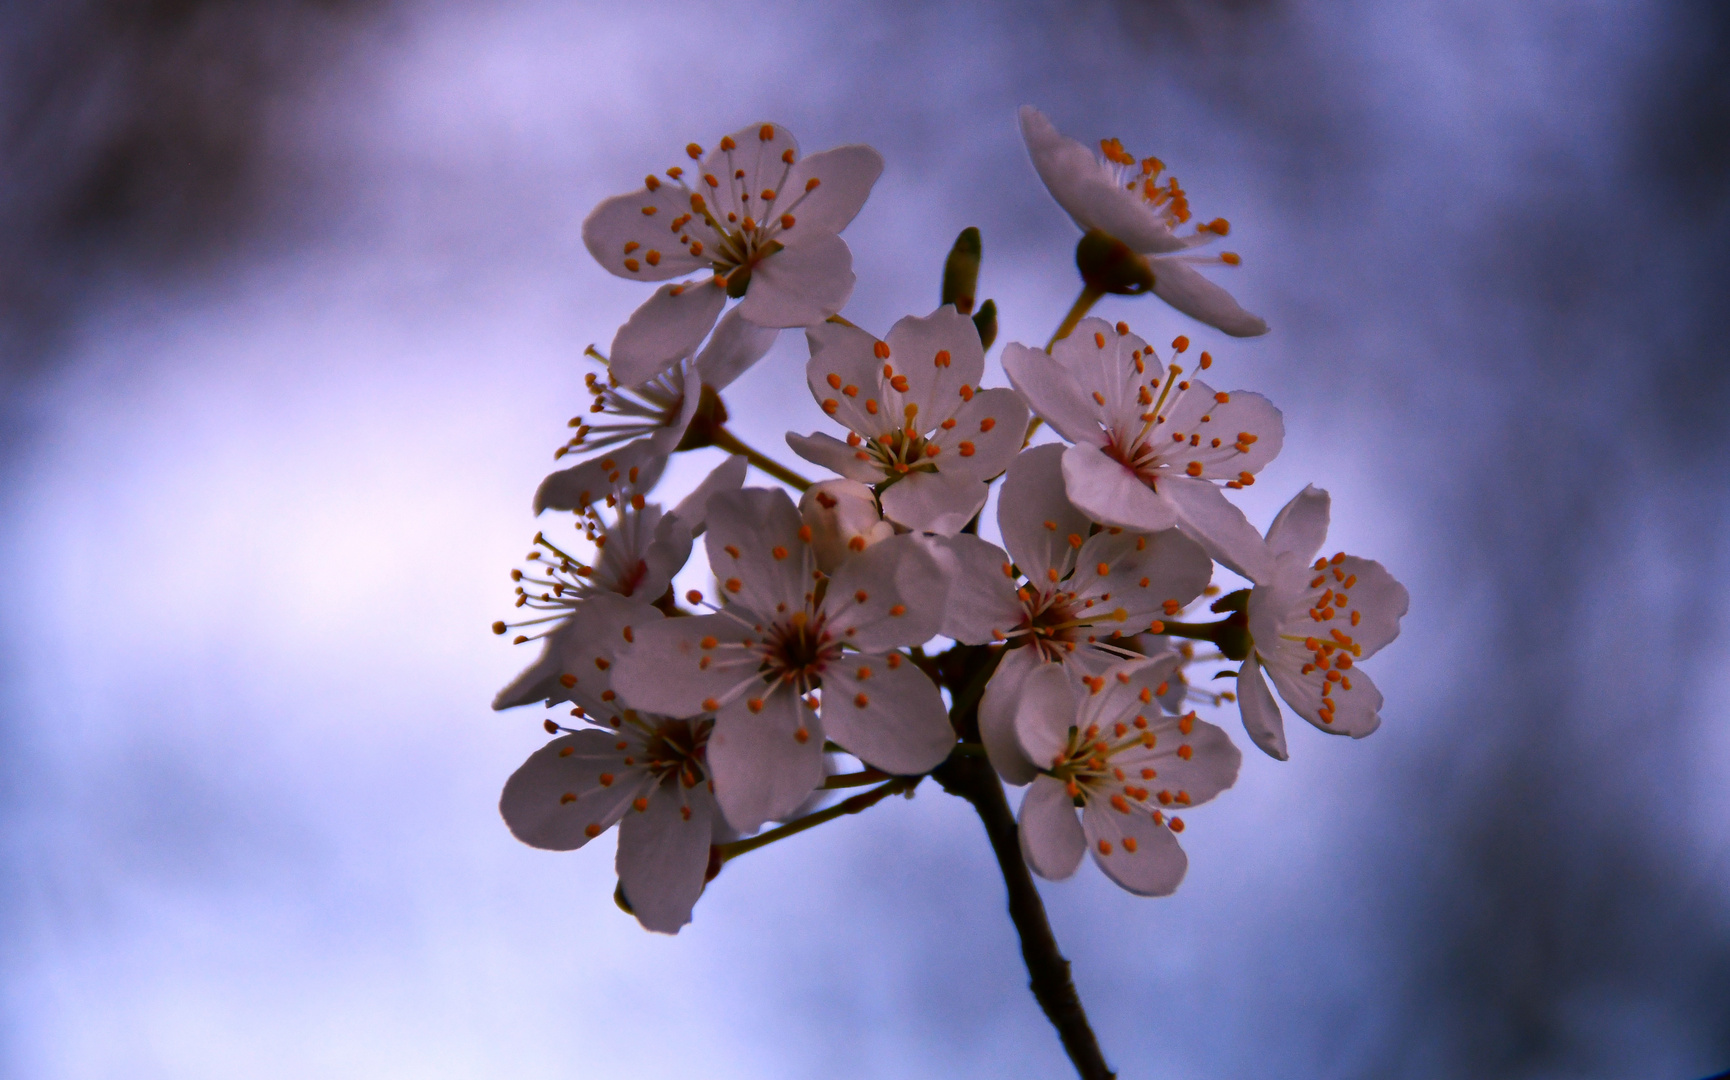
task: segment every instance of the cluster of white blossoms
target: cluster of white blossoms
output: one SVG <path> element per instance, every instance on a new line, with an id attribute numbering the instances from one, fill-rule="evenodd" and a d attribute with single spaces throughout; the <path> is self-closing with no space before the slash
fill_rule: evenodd
<path id="1" fill-rule="evenodd" d="M 1238 256 L 1191 254 L 1230 231 L 1223 219 L 1191 227 L 1187 195 L 1154 158 L 1136 160 L 1111 139 L 1095 154 L 1025 107 L 1020 128 L 1037 175 L 1084 233 L 1077 251 L 1083 293 L 1048 346 L 1004 345 L 1005 388 L 982 386 L 996 322 L 991 301 L 974 311 L 979 234 L 969 229 L 951 255 L 939 308 L 900 319 L 880 337 L 840 316 L 855 283 L 844 231 L 884 167 L 870 147 L 848 145 L 802 158 L 793 135 L 774 123 L 747 126 L 598 206 L 583 225 L 586 247 L 610 274 L 663 285 L 621 326 L 587 383 L 592 400 L 557 457 L 576 461 L 541 482 L 533 507 L 576 516 L 568 543 L 540 535 L 517 579 L 518 642 L 541 641 L 541 656 L 497 696 L 494 707 L 569 705 L 569 717 L 506 783 L 500 810 L 515 836 L 540 849 L 577 849 L 617 825 L 618 900 L 650 930 L 676 933 L 721 865 L 735 854 L 913 787 L 961 758 L 984 759 L 1008 785 L 1025 786 L 1018 831 L 1024 860 L 1044 878 L 1068 877 L 1087 853 L 1112 881 L 1141 896 L 1169 895 L 1185 875 L 1184 814 L 1234 785 L 1242 756 L 1225 731 L 1199 714 L 1235 705 L 1250 741 L 1276 759 L 1288 756 L 1280 700 L 1321 731 L 1363 738 L 1379 726 L 1382 697 L 1358 664 L 1397 636 L 1407 593 L 1378 562 L 1321 551 L 1330 518 L 1327 492 L 1306 486 L 1261 533 L 1232 500 L 1281 452 L 1283 417 L 1264 396 L 1203 381 L 1214 359 L 1180 334 L 1165 348 L 1086 311 L 1104 294 L 1152 294 L 1205 327 L 1240 338 L 1268 329 L 1196 266 L 1239 266 Z M 786 436 L 792 451 L 833 476 L 812 481 L 740 443 L 727 429 L 722 392 L 789 328 L 804 329 L 816 430 Z M 675 504 L 653 501 L 670 455 L 710 446 L 732 455 Z M 701 541 L 713 586 L 677 595 L 672 583 Z M 996 544 L 978 534 L 989 491 L 1000 480 Z M 824 791 L 871 785 L 871 790 L 822 810 Z M 1214 583 L 1216 563 L 1248 584 L 1228 591 Z M 1199 665 L 1231 666 L 1192 682 Z M 745 485 L 754 466 L 772 486 Z"/>

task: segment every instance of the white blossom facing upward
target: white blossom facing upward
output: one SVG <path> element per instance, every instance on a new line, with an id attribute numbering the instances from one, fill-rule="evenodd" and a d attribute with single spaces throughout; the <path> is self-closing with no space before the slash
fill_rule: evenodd
<path id="1" fill-rule="evenodd" d="M 737 315 L 765 329 L 817 324 L 844 306 L 854 285 L 850 251 L 838 235 L 862 207 L 883 167 L 881 155 L 866 145 L 843 146 L 802 158 L 791 133 L 768 123 L 740 128 L 707 154 L 694 142 L 685 151 L 694 164 L 647 176 L 642 190 L 604 200 L 587 218 L 582 230 L 587 249 L 606 270 L 621 277 L 650 283 L 701 273 L 702 277 L 660 287 L 620 330 L 610 352 L 624 382 L 649 377 L 694 352 L 732 295 L 742 297 Z"/>
<path id="2" fill-rule="evenodd" d="M 1002 363 L 1013 385 L 1048 424 L 1074 444 L 1063 456 L 1063 474 L 1070 499 L 1097 521 L 1149 532 L 1178 527 L 1202 543 L 1213 557 L 1252 581 L 1269 559 L 1260 534 L 1220 490 L 1253 485 L 1256 473 L 1277 455 L 1283 441 L 1283 417 L 1264 396 L 1243 391 L 1219 392 L 1174 364 L 1164 365 L 1153 348 L 1121 322 L 1114 326 L 1099 318 L 1082 319 L 1073 334 L 1055 343 L 1050 354 L 1015 343 L 1006 346 Z M 1206 368 L 1212 360 L 1204 351 L 1199 366 Z"/>
<path id="3" fill-rule="evenodd" d="M 669 718 L 625 708 L 613 689 L 609 674 L 617 648 L 627 642 L 635 629 L 663 618 L 655 609 L 614 597 L 595 600 L 572 619 L 557 651 L 517 681 L 524 682 L 535 672 L 535 696 L 572 701 L 575 713 L 596 726 L 565 733 L 531 755 L 506 783 L 499 809 L 514 836 L 533 847 L 561 851 L 580 848 L 616 824 L 620 825 L 616 864 L 622 891 L 644 928 L 671 934 L 690 921 L 692 908 L 702 891 L 719 818 L 704 757 L 712 723 L 706 718 Z"/>
<path id="4" fill-rule="evenodd" d="M 1007 650 L 985 688 L 978 710 L 982 739 L 994 768 L 1010 783 L 1025 784 L 1034 777 L 1034 765 L 1021 754 L 1014 727 L 1022 682 L 1037 668 L 1053 665 L 1091 675 L 1132 654 L 1113 642 L 1150 630 L 1201 594 L 1211 578 L 1212 564 L 1200 547 L 1175 529 L 1149 534 L 1109 527 L 1100 529 L 1065 496 L 1061 471 L 1062 446 L 1048 443 L 1022 452 L 1011 462 L 998 503 L 998 524 L 1008 551 L 966 533 L 946 541 L 951 581 L 941 633 L 965 644 L 1003 643 Z"/>
<path id="5" fill-rule="evenodd" d="M 1019 818 L 1021 846 L 1030 867 L 1044 878 L 1061 879 L 1073 874 L 1086 850 L 1105 874 L 1126 890 L 1146 897 L 1172 894 L 1185 875 L 1188 860 L 1173 835 L 1186 827 L 1177 812 L 1208 801 L 1235 782 L 1242 757 L 1223 730 L 1188 713 L 1180 718 L 1163 713 L 1157 700 L 1175 673 L 1176 657 L 1127 661 L 1091 677 L 1077 678 L 1053 665 L 1034 670 L 1027 678 L 1016 710 L 1015 729 L 1024 754 L 1040 769 L 1022 803 Z"/>
<path id="6" fill-rule="evenodd" d="M 1255 581 L 1246 606 L 1254 651 L 1239 670 L 1238 695 L 1244 726 L 1257 747 L 1283 761 L 1289 756 L 1280 712 L 1261 675 L 1264 668 L 1287 705 L 1321 731 L 1361 738 L 1378 729 L 1383 698 L 1371 678 L 1356 665 L 1395 639 L 1410 602 L 1407 590 L 1377 562 L 1339 553 L 1330 558 L 1315 558 L 1327 534 L 1330 505 L 1328 493 L 1311 485 L 1294 497 L 1276 517 L 1266 537 L 1273 560 L 1267 572 Z"/>
<path id="7" fill-rule="evenodd" d="M 984 369 L 984 353 L 973 321 L 947 304 L 927 317 L 903 317 L 882 341 L 854 326 L 825 322 L 807 330 L 811 350 L 806 379 L 821 409 L 850 430 L 845 442 L 825 434 L 787 435 L 788 444 L 803 458 L 863 484 L 879 485 L 884 516 L 910 529 L 954 535 L 984 506 L 988 481 L 1002 473 L 1021 446 L 1028 420 L 1027 407 L 1011 389 L 979 389 Z"/>
<path id="8" fill-rule="evenodd" d="M 1179 236 L 1177 229 L 1192 219 L 1187 197 L 1174 177 L 1160 178 L 1165 166 L 1156 158 L 1137 159 L 1124 151 L 1118 139 L 1102 140 L 1099 157 L 1077 141 L 1059 133 L 1047 117 L 1031 106 L 1022 106 L 1019 116 L 1020 129 L 1035 169 L 1053 198 L 1083 231 L 1100 230 L 1147 257 L 1155 276 L 1153 292 L 1174 308 L 1232 336 L 1245 337 L 1267 333 L 1267 323 L 1239 306 L 1229 293 L 1200 274 L 1195 265 L 1240 266 L 1241 260 L 1234 252 L 1208 257 L 1187 253 L 1228 234 L 1230 225 L 1220 218 L 1196 227 L 1193 233 Z"/>
<path id="9" fill-rule="evenodd" d="M 825 735 L 868 764 L 893 774 L 919 774 L 942 762 L 955 741 L 938 689 L 898 648 L 925 642 L 937 632 L 947 587 L 937 564 L 919 540 L 908 535 L 886 539 L 849 558 L 831 577 L 818 569 L 811 530 L 782 491 L 750 488 L 711 499 L 705 543 L 724 603 L 714 614 L 668 620 L 643 628 L 618 660 L 617 683 L 630 705 L 670 715 L 717 714 L 707 753 L 720 806 L 731 825 L 747 833 L 794 811 L 822 781 Z"/>

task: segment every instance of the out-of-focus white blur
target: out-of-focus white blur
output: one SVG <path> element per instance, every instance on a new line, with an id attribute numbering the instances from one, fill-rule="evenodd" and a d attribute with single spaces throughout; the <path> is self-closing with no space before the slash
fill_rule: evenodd
<path id="1" fill-rule="evenodd" d="M 1382 732 L 1353 745 L 1294 723 L 1289 764 L 1249 753 L 1238 787 L 1188 819 L 1189 879 L 1171 900 L 1133 899 L 1089 869 L 1043 893 L 1104 1047 L 1123 1075 L 1690 1077 L 1730 1065 L 1730 897 L 1725 666 L 1723 438 L 1703 411 L 1728 395 L 1688 336 L 1705 299 L 1689 230 L 1723 237 L 1723 201 L 1689 219 L 1638 166 L 1663 75 L 1688 58 L 1682 16 L 1610 5 L 1209 5 L 932 6 L 404 3 L 361 14 L 272 114 L 277 152 L 258 220 L 160 275 L 146 264 L 66 284 L 64 319 L 11 383 L 0 566 L 4 641 L 0 1059 L 16 1077 L 1057 1076 L 1068 1066 L 1030 994 L 983 833 L 965 806 L 934 787 L 731 863 L 677 940 L 647 934 L 612 905 L 611 840 L 562 856 L 517 845 L 495 814 L 501 782 L 543 738 L 540 710 L 489 713 L 491 694 L 531 657 L 487 632 L 511 601 L 508 574 L 537 528 L 528 500 L 584 396 L 582 347 L 605 343 L 645 293 L 592 264 L 578 234 L 590 206 L 737 126 L 773 118 L 813 149 L 869 141 L 889 166 L 848 234 L 860 282 L 847 316 L 873 329 L 934 306 L 940 260 L 959 228 L 980 225 L 1003 340 L 1043 341 L 1073 298 L 1072 227 L 1039 188 L 1015 134 L 1014 107 L 1037 103 L 1065 130 L 1164 158 L 1203 217 L 1228 216 L 1244 265 L 1228 281 L 1273 334 L 1233 343 L 1143 299 L 1101 305 L 1157 342 L 1183 332 L 1214 352 L 1219 385 L 1263 390 L 1286 410 L 1287 450 L 1240 501 L 1259 525 L 1307 481 L 1334 494 L 1333 546 L 1380 559 L 1412 589 L 1405 634 L 1371 666 L 1388 699 Z M 726 396 L 741 438 L 775 451 L 785 430 L 831 430 L 802 386 L 803 343 L 791 334 Z M 663 485 L 678 494 L 719 457 L 681 459 Z"/>

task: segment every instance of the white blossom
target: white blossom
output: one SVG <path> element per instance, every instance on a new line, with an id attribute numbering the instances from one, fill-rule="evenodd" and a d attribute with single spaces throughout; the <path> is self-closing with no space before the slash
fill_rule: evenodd
<path id="1" fill-rule="evenodd" d="M 1218 392 L 1174 363 L 1163 365 L 1155 350 L 1123 324 L 1092 318 L 1082 320 L 1073 334 L 1055 343 L 1050 353 L 1013 343 L 1005 348 L 1002 361 L 1011 381 L 1043 419 L 1073 444 L 1063 457 L 1063 473 L 1069 497 L 1095 520 L 1147 532 L 1179 527 L 1203 544 L 1211 555 L 1241 575 L 1253 578 L 1267 558 L 1260 534 L 1220 490 L 1248 486 L 1283 445 L 1283 419 L 1262 395 L 1242 391 Z M 1212 360 L 1203 352 L 1199 365 L 1205 368 Z"/>
<path id="2" fill-rule="evenodd" d="M 1101 141 L 1101 156 L 1096 156 L 1078 141 L 1060 134 L 1042 112 L 1024 105 L 1019 112 L 1020 129 L 1035 168 L 1053 198 L 1084 232 L 1097 229 L 1117 239 L 1147 258 L 1155 277 L 1153 292 L 1179 311 L 1235 337 L 1256 336 L 1268 332 L 1265 321 L 1241 308 L 1229 293 L 1194 270 L 1195 265 L 1208 264 L 1238 266 L 1242 260 L 1233 252 L 1210 257 L 1188 254 L 1189 250 L 1227 235 L 1230 225 L 1222 218 L 1197 226 L 1193 233 L 1181 236 L 1175 231 L 1192 218 L 1187 197 L 1174 177 L 1160 178 L 1165 165 L 1154 157 L 1137 160 L 1115 139 Z"/>
<path id="3" fill-rule="evenodd" d="M 1061 880 L 1074 872 L 1085 850 L 1114 882 L 1138 896 L 1163 896 L 1174 892 L 1187 871 L 1187 858 L 1173 835 L 1186 827 L 1176 812 L 1205 802 L 1235 783 L 1242 755 L 1221 729 L 1198 719 L 1193 712 L 1177 717 L 1163 713 L 1156 699 L 1175 674 L 1176 658 L 1171 656 L 1124 662 L 1093 676 L 1077 677 L 1053 665 L 1030 672 L 1018 703 L 1014 727 L 1024 753 L 1040 770 L 1020 805 L 1019 830 L 1022 850 L 1031 868 L 1043 877 Z"/>
<path id="4" fill-rule="evenodd" d="M 821 410 L 851 430 L 845 442 L 825 434 L 788 435 L 788 444 L 801 456 L 852 480 L 878 486 L 885 516 L 907 528 L 954 535 L 984 506 L 988 481 L 1001 474 L 1022 444 L 1028 419 L 1027 407 L 1012 389 L 979 390 L 985 360 L 977 330 L 971 319 L 947 304 L 927 317 L 905 317 L 897 322 L 883 341 L 854 326 L 824 322 L 807 330 L 811 351 L 806 378 Z"/>
<path id="5" fill-rule="evenodd" d="M 642 190 L 604 200 L 585 220 L 582 236 L 589 251 L 606 270 L 620 277 L 649 282 L 688 278 L 659 288 L 617 333 L 609 355 L 622 383 L 632 386 L 694 353 L 731 296 L 743 297 L 737 315 L 762 328 L 805 326 L 819 322 L 843 307 L 854 286 L 850 251 L 838 235 L 859 211 L 883 167 L 881 156 L 867 145 L 842 146 L 801 159 L 793 135 L 777 125 L 767 123 L 739 129 L 706 155 L 695 142 L 685 148 L 694 165 L 647 176 Z"/>
<path id="6" fill-rule="evenodd" d="M 848 557 L 896 534 L 893 525 L 882 518 L 875 496 L 869 487 L 854 480 L 837 479 L 816 483 L 802 495 L 799 505 L 802 520 L 812 533 L 811 543 L 818 569 L 826 574 L 832 574 Z"/>
<path id="7" fill-rule="evenodd" d="M 994 767 L 1008 781 L 1022 785 L 1033 778 L 1034 766 L 1020 752 L 1013 725 L 1022 685 L 1032 671 L 1048 665 L 1092 675 L 1130 654 L 1113 642 L 1152 629 L 1199 595 L 1209 582 L 1213 564 L 1198 545 L 1174 529 L 1151 534 L 1097 526 L 1066 497 L 1061 472 L 1062 446 L 1047 443 L 1020 453 L 1010 465 L 998 503 L 998 523 L 1007 551 L 967 533 L 946 541 L 951 581 L 941 633 L 965 644 L 1003 643 L 1007 649 L 986 687 L 978 709 L 982 738 Z"/>
<path id="8" fill-rule="evenodd" d="M 695 357 L 683 357 L 659 372 L 627 383 L 611 360 L 591 347 L 587 354 L 602 362 L 604 374 L 586 373 L 584 386 L 593 397 L 587 414 L 572 419 L 573 437 L 554 457 L 600 450 L 634 440 L 645 440 L 649 453 L 668 454 L 677 449 L 698 409 L 704 385 L 719 392 L 768 352 L 780 331 L 761 328 L 739 317 L 736 309 L 721 318 L 709 340 Z"/>
<path id="9" fill-rule="evenodd" d="M 726 459 L 670 514 L 649 502 L 627 482 L 629 466 L 608 456 L 567 471 L 572 473 L 611 468 L 618 481 L 604 498 L 615 510 L 611 522 L 587 499 L 577 512 L 580 532 L 595 552 L 587 562 L 538 532 L 526 568 L 511 571 L 516 583 L 517 607 L 544 614 L 521 623 L 495 622 L 494 631 L 501 634 L 510 628 L 553 624 L 550 630 L 535 636 L 549 638 L 547 650 L 551 655 L 564 618 L 595 596 L 618 596 L 644 603 L 659 601 L 689 557 L 694 536 L 704 531 L 708 501 L 717 493 L 739 489 L 745 476 L 746 460 L 737 454 Z M 495 702 L 496 709 L 524 703 L 533 698 L 512 700 L 508 689 Z M 516 643 L 524 643 L 536 637 L 518 635 Z M 618 456 L 626 456 L 633 448 L 628 445 Z"/>
<path id="10" fill-rule="evenodd" d="M 946 587 L 936 562 L 917 538 L 903 535 L 884 540 L 851 557 L 830 577 L 817 568 L 812 531 L 782 491 L 748 488 L 711 499 L 705 543 L 724 603 L 714 614 L 666 620 L 643 629 L 618 661 L 618 687 L 631 705 L 671 715 L 717 714 L 708 754 L 720 806 L 733 826 L 748 833 L 795 810 L 822 780 L 825 735 L 868 764 L 893 774 L 920 774 L 941 762 L 955 741 L 937 686 L 898 649 L 933 637 L 941 619 Z"/>
<path id="11" fill-rule="evenodd" d="M 1284 761 L 1288 755 L 1282 718 L 1261 674 L 1264 669 L 1289 707 L 1323 732 L 1362 738 L 1379 728 L 1382 694 L 1357 664 L 1395 639 L 1410 602 L 1407 590 L 1377 562 L 1339 553 L 1330 558 L 1315 558 L 1327 534 L 1330 505 L 1328 493 L 1311 485 L 1294 497 L 1277 515 L 1266 536 L 1272 560 L 1266 572 L 1255 580 L 1246 605 L 1253 652 L 1239 670 L 1238 695 L 1243 722 L 1253 741 L 1269 755 Z"/>
<path id="12" fill-rule="evenodd" d="M 573 702 L 574 712 L 596 726 L 566 732 L 537 751 L 506 781 L 499 810 L 515 837 L 534 847 L 559 851 L 580 848 L 615 824 L 620 824 L 616 861 L 621 890 L 639 921 L 647 929 L 671 934 L 690 921 L 692 908 L 703 890 L 712 842 L 720 822 L 704 755 L 713 723 L 707 718 L 672 718 L 625 708 L 613 688 L 610 672 L 616 652 L 638 629 L 663 619 L 656 609 L 614 596 L 594 599 L 571 619 L 558 645 L 500 696 Z"/>

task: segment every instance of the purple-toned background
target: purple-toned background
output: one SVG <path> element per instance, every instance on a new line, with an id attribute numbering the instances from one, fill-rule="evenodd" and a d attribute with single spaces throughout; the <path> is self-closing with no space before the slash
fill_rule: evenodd
<path id="1" fill-rule="evenodd" d="M 1263 390 L 1286 410 L 1287 449 L 1243 501 L 1258 525 L 1307 480 L 1335 494 L 1334 545 L 1382 559 L 1412 590 L 1406 632 L 1371 667 L 1389 700 L 1381 733 L 1355 745 L 1294 728 L 1290 764 L 1249 756 L 1239 786 L 1189 819 L 1190 879 L 1169 901 L 1130 898 L 1089 869 L 1043 892 L 1107 1052 L 1124 1076 L 1692 1078 L 1730 1066 L 1730 742 L 1726 590 L 1730 431 L 1730 20 L 1720 5 L 1219 2 L 821 6 L 192 0 L 34 2 L 0 13 L 0 950 L 0 1073 L 27 1078 L 1058 1076 L 1068 1067 L 1030 995 L 979 824 L 935 786 L 731 864 L 677 940 L 645 934 L 612 906 L 611 841 L 565 856 L 520 847 L 495 816 L 499 784 L 542 736 L 536 709 L 495 716 L 486 703 L 528 657 L 488 634 L 535 524 L 527 502 L 582 395 L 580 349 L 607 340 L 643 293 L 592 264 L 578 229 L 592 203 L 738 125 L 774 118 L 812 149 L 866 140 L 889 165 L 849 238 L 861 282 L 847 314 L 876 329 L 934 305 L 938 262 L 960 227 L 980 225 L 1005 340 L 1043 341 L 1071 300 L 1073 231 L 1033 178 L 1013 126 L 1014 107 L 1033 102 L 1082 139 L 1114 136 L 1171 164 L 1201 216 L 1231 218 L 1237 295 L 1275 327 L 1266 339 L 1232 344 L 1145 300 L 1101 307 L 1160 341 L 1184 330 L 1219 357 L 1220 384 Z M 802 387 L 800 341 L 791 335 L 728 395 L 740 434 L 763 447 L 826 424 Z M 669 475 L 675 489 L 717 458 L 707 451 Z"/>

